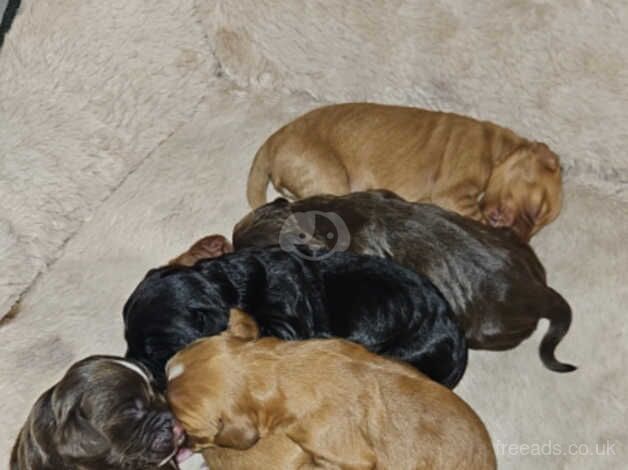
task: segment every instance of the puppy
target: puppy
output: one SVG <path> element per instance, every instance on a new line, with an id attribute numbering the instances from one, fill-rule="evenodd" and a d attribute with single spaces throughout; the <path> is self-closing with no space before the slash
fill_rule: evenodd
<path id="1" fill-rule="evenodd" d="M 245 466 L 246 453 L 271 437 L 276 442 L 292 442 L 299 452 L 287 447 L 287 459 L 277 453 L 272 455 L 280 461 L 264 468 L 298 469 L 322 468 L 402 470 L 420 469 L 495 469 L 496 462 L 489 436 L 482 422 L 469 406 L 448 389 L 429 380 L 411 367 L 375 355 L 358 345 L 342 340 L 281 341 L 272 337 L 249 341 L 257 336 L 255 324 L 243 312 L 232 311 L 229 333 L 215 337 L 199 340 L 175 355 L 167 364 L 168 387 L 167 396 L 173 410 L 187 432 L 193 450 L 203 450 L 212 469 L 212 456 L 216 447 L 239 449 L 243 456 L 239 468 L 262 468 L 252 460 Z M 293 467 L 285 464 L 296 456 L 300 458 Z"/>
<path id="2" fill-rule="evenodd" d="M 164 398 L 154 387 L 149 372 L 136 363 L 120 358 L 105 356 L 91 356 L 74 364 L 60 381 L 41 396 L 34 405 L 14 445 L 10 462 L 10 470 L 114 470 L 118 469 L 153 470 L 160 468 L 177 468 L 174 458 L 185 437 L 182 429 L 171 413 Z"/>
<path id="3" fill-rule="evenodd" d="M 129 298 L 124 307 L 125 336 L 128 347 L 126 357 L 140 361 L 150 369 L 161 387 L 165 386 L 164 367 L 168 359 L 185 346 L 199 338 L 217 334 L 226 329 L 230 308 L 237 307 L 250 311 L 261 330 L 262 335 L 294 340 L 316 337 L 343 337 L 364 345 L 370 350 L 408 362 L 435 380 L 453 388 L 463 376 L 467 360 L 467 349 L 464 337 L 448 304 L 437 289 L 426 279 L 392 261 L 350 253 L 332 253 L 321 251 L 295 254 L 286 252 L 279 248 L 250 248 L 209 260 L 198 261 L 193 267 L 167 266 L 150 271 Z"/>
<path id="4" fill-rule="evenodd" d="M 249 175 L 247 194 L 251 207 L 256 208 L 266 202 L 266 188 L 270 179 L 278 192 L 299 199 L 319 194 L 339 195 L 369 189 L 390 189 L 407 200 L 429 202 L 491 225 L 512 227 L 519 236 L 526 241 L 542 227 L 555 219 L 561 208 L 561 175 L 558 157 L 544 144 L 526 140 L 507 129 L 459 115 L 406 107 L 361 103 L 350 103 L 319 108 L 304 115 L 277 131 L 259 148 Z"/>
<path id="5" fill-rule="evenodd" d="M 540 318 L 547 318 L 551 323 L 540 347 L 541 359 L 547 368 L 559 372 L 573 371 L 576 367 L 556 361 L 554 351 L 571 324 L 571 309 L 565 300 L 546 284 L 545 270 L 531 248 L 506 229 L 489 227 L 432 205 L 406 202 L 389 191 L 369 191 L 340 196 L 316 196 L 292 203 L 280 198 L 259 208 L 242 219 L 234 229 L 233 240 L 236 249 L 253 246 L 281 245 L 287 251 L 297 251 L 304 246 L 337 249 L 342 235 L 349 241 L 346 247 L 350 251 L 390 258 L 411 269 L 428 277 L 438 288 L 450 304 L 464 331 L 470 348 L 496 350 L 513 348 L 533 333 Z"/>

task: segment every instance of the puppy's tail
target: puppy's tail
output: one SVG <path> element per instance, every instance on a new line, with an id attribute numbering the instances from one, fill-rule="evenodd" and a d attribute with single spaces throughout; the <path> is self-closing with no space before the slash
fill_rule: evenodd
<path id="1" fill-rule="evenodd" d="M 268 156 L 268 144 L 264 143 L 257 152 L 249 173 L 247 187 L 247 198 L 250 206 L 254 209 L 266 203 L 266 194 L 268 185 L 270 180 Z"/>
<path id="2" fill-rule="evenodd" d="M 552 290 L 553 296 L 553 300 L 550 305 L 545 316 L 551 322 L 548 330 L 541 342 L 539 351 L 541 359 L 545 366 L 549 369 L 556 372 L 570 372 L 576 370 L 576 366 L 560 362 L 555 358 L 555 350 L 557 346 L 569 330 L 572 315 L 570 306 L 560 294 Z"/>

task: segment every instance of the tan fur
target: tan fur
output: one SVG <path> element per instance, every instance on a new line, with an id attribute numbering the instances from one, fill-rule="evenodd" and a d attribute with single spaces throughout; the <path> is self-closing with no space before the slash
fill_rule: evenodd
<path id="1" fill-rule="evenodd" d="M 215 258 L 234 251 L 232 245 L 224 236 L 220 235 L 214 234 L 202 238 L 196 242 L 187 250 L 168 262 L 169 265 L 187 266 L 190 267 L 200 260 L 205 259 Z"/>
<path id="2" fill-rule="evenodd" d="M 511 226 L 526 241 L 543 226 L 555 219 L 561 209 L 561 177 L 558 157 L 544 144 L 531 142 L 502 127 L 463 116 L 414 108 L 363 103 L 349 103 L 320 108 L 301 116 L 272 135 L 259 149 L 249 175 L 247 194 L 250 205 L 255 208 L 266 202 L 266 188 L 270 179 L 277 190 L 290 197 L 301 198 L 324 193 L 339 195 L 366 189 L 390 189 L 409 201 L 429 202 L 496 226 Z"/>
<path id="3" fill-rule="evenodd" d="M 232 311 L 229 331 L 222 335 L 197 341 L 173 357 L 167 367 L 183 366 L 184 372 L 168 382 L 168 398 L 174 412 L 183 425 L 194 450 L 202 450 L 212 469 L 301 468 L 404 470 L 408 469 L 460 469 L 479 470 L 496 468 L 495 457 L 487 431 L 478 416 L 450 390 L 430 380 L 409 366 L 372 354 L 360 346 L 344 340 L 283 341 L 273 338 L 250 340 L 258 335 L 254 323 L 241 312 Z"/>
<path id="4" fill-rule="evenodd" d="M 305 469 L 312 465 L 312 458 L 301 447 L 284 434 L 272 433 L 261 439 L 252 447 L 245 451 L 223 447 L 214 447 L 203 449 L 202 454 L 209 469 L 228 470 L 280 470 Z"/>

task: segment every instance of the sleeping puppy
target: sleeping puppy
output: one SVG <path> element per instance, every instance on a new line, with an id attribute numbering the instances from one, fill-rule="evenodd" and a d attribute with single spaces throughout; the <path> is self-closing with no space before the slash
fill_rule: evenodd
<path id="1" fill-rule="evenodd" d="M 277 131 L 259 149 L 250 171 L 247 188 L 247 196 L 252 209 L 266 203 L 266 187 L 271 180 L 277 190 L 288 197 L 299 199 L 320 194 L 338 195 L 371 189 L 388 189 L 411 201 L 429 202 L 493 226 L 509 226 L 526 242 L 542 227 L 556 219 L 562 204 L 561 173 L 558 157 L 545 144 L 526 140 L 508 129 L 460 115 L 425 110 L 416 108 L 365 103 L 347 103 L 319 108 L 305 114 Z"/>
<path id="2" fill-rule="evenodd" d="M 185 438 L 182 428 L 175 420 L 164 398 L 154 387 L 149 372 L 136 363 L 120 358 L 105 356 L 91 356 L 74 364 L 60 381 L 41 396 L 34 405 L 14 445 L 10 462 L 10 470 L 115 470 L 119 469 L 150 470 L 161 468 L 176 468 L 175 455 Z"/>
<path id="3" fill-rule="evenodd" d="M 304 247 L 326 247 L 331 250 L 346 249 L 356 253 L 369 254 L 389 258 L 428 277 L 444 295 L 463 328 L 470 348 L 496 350 L 513 348 L 533 333 L 541 317 L 550 320 L 549 329 L 540 346 L 541 359 L 547 368 L 559 372 L 573 371 L 576 367 L 556 361 L 554 351 L 571 324 L 571 309 L 565 300 L 547 284 L 544 268 L 528 244 L 522 242 L 507 229 L 489 227 L 432 205 L 406 202 L 389 191 L 369 191 L 340 196 L 318 196 L 291 203 L 284 199 L 280 199 L 259 208 L 242 219 L 234 229 L 233 240 L 236 250 L 252 246 L 281 245 L 286 251 L 297 251 Z M 349 241 L 340 247 L 342 237 Z"/>
<path id="4" fill-rule="evenodd" d="M 362 344 L 372 351 L 409 362 L 435 380 L 453 388 L 463 376 L 467 360 L 467 349 L 464 337 L 447 303 L 437 289 L 425 278 L 388 260 L 349 253 L 330 253 L 322 251 L 295 254 L 286 252 L 279 248 L 251 248 L 197 263 L 193 266 L 167 266 L 150 271 L 128 299 L 124 308 L 125 336 L 128 348 L 125 356 L 144 363 L 156 377 L 159 385 L 165 387 L 164 367 L 168 359 L 185 346 L 199 338 L 217 334 L 226 329 L 230 308 L 237 307 L 251 312 L 263 335 L 293 340 L 317 337 L 342 337 Z"/>
<path id="5" fill-rule="evenodd" d="M 257 337 L 256 323 L 240 311 L 234 310 L 231 315 L 229 331 L 219 336 L 198 340 L 174 356 L 167 365 L 169 403 L 186 430 L 192 450 L 203 450 L 210 468 L 268 469 L 379 469 L 384 470 L 449 469 L 489 470 L 497 467 L 489 435 L 480 419 L 469 406 L 448 389 L 430 380 L 411 367 L 370 353 L 361 346 L 340 339 L 290 341 L 268 338 L 250 341 Z M 217 466 L 215 458 L 224 455 L 223 449 L 237 449 L 240 454 L 238 467 Z M 257 445 L 268 449 L 264 468 L 246 455 L 258 456 Z M 270 440 L 276 448 L 270 449 L 266 440 Z"/>

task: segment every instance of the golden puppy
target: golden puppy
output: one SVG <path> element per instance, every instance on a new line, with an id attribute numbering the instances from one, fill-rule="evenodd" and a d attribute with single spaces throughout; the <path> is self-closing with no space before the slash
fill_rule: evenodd
<path id="1" fill-rule="evenodd" d="M 363 103 L 351 103 L 324 107 L 307 113 L 274 133 L 259 149 L 249 175 L 247 194 L 250 205 L 255 208 L 266 202 L 266 189 L 270 179 L 276 189 L 287 196 L 299 199 L 323 193 L 338 195 L 369 189 L 388 189 L 411 201 L 430 202 L 491 225 L 511 227 L 526 241 L 542 227 L 556 218 L 561 208 L 561 175 L 558 157 L 545 144 L 529 141 L 502 127 L 463 116 L 414 108 Z"/>
<path id="2" fill-rule="evenodd" d="M 460 469 L 479 470 L 496 468 L 495 457 L 489 436 L 482 422 L 469 406 L 448 389 L 430 380 L 409 366 L 375 355 L 358 345 L 342 340 L 282 341 L 271 337 L 250 341 L 258 336 L 257 326 L 247 315 L 232 309 L 228 333 L 197 341 L 175 355 L 167 364 L 168 386 L 167 396 L 173 411 L 184 427 L 193 450 L 202 450 L 211 468 L 272 469 L 308 468 L 401 470 L 412 469 Z"/>

